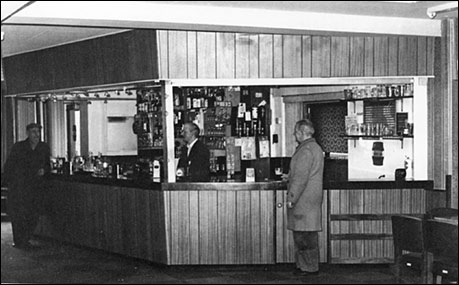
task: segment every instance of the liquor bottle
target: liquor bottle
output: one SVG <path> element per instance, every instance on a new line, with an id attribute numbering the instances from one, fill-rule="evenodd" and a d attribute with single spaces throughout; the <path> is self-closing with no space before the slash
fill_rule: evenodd
<path id="1" fill-rule="evenodd" d="M 251 131 L 254 137 L 258 135 L 258 108 L 256 107 L 252 107 L 252 116 L 251 127 Z"/>
<path id="2" fill-rule="evenodd" d="M 236 135 L 239 137 L 243 136 L 242 135 L 242 124 L 240 118 L 236 118 L 236 129 L 235 127 Z"/>
<path id="3" fill-rule="evenodd" d="M 252 124 L 251 113 L 252 112 L 248 111 L 245 114 L 245 136 L 253 136 L 253 133 L 251 127 L 252 127 L 251 122 Z"/>
<path id="4" fill-rule="evenodd" d="M 258 126 L 258 135 L 263 136 L 264 136 L 266 132 L 265 127 L 265 122 L 266 110 L 264 106 L 259 106 L 258 109 L 258 117 L 259 121 Z"/>

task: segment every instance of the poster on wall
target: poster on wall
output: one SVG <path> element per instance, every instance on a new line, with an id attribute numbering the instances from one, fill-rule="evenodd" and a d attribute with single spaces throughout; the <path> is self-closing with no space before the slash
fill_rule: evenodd
<path id="1" fill-rule="evenodd" d="M 251 160 L 256 159 L 256 150 L 255 137 L 242 137 L 241 140 L 241 159 L 244 160 Z"/>

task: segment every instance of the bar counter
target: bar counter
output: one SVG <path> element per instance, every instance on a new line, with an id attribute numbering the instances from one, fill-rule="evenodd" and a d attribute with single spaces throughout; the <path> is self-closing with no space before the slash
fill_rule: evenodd
<path id="1" fill-rule="evenodd" d="M 249 183 L 241 182 L 219 183 L 139 183 L 134 181 L 87 177 L 79 175 L 67 176 L 54 175 L 50 180 L 47 196 L 47 213 L 42 216 L 36 234 L 76 244 L 168 265 L 259 264 L 290 263 L 294 261 L 294 251 L 291 231 L 286 229 L 286 182 L 277 181 Z M 319 233 L 321 262 L 336 263 L 379 263 L 392 262 L 393 256 L 390 222 L 390 215 L 399 213 L 421 215 L 426 211 L 426 190 L 432 189 L 432 181 L 324 181 L 324 197 L 322 221 L 323 231 Z"/>

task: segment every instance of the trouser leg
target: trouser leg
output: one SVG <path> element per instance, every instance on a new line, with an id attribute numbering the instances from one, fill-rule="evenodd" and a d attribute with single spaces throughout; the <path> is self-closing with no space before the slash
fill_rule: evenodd
<path id="1" fill-rule="evenodd" d="M 15 204 L 13 208 L 12 206 L 9 214 L 11 217 L 11 221 L 13 236 L 13 240 L 15 244 L 19 245 L 27 243 L 31 238 L 33 234 L 38 223 L 39 216 L 35 211 L 33 207 L 31 208 L 24 206 Z"/>
<path id="2" fill-rule="evenodd" d="M 314 272 L 319 270 L 319 253 L 318 236 L 318 232 L 293 231 L 293 233 L 295 248 L 295 259 L 296 265 L 300 270 L 310 272 Z"/>

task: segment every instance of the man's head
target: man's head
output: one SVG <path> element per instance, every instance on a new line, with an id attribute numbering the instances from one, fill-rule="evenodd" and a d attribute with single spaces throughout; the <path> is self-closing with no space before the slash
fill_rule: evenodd
<path id="1" fill-rule="evenodd" d="M 315 131 L 313 123 L 309 119 L 305 119 L 297 122 L 295 126 L 294 135 L 296 139 L 297 142 L 300 143 L 312 137 Z"/>
<path id="2" fill-rule="evenodd" d="M 36 144 L 40 141 L 41 135 L 41 125 L 40 125 L 36 123 L 31 123 L 26 126 L 27 135 L 29 139 L 29 140 L 32 144 Z"/>
<path id="3" fill-rule="evenodd" d="M 184 139 L 187 143 L 191 143 L 194 139 L 199 137 L 200 132 L 200 128 L 194 123 L 185 123 L 182 132 Z"/>

